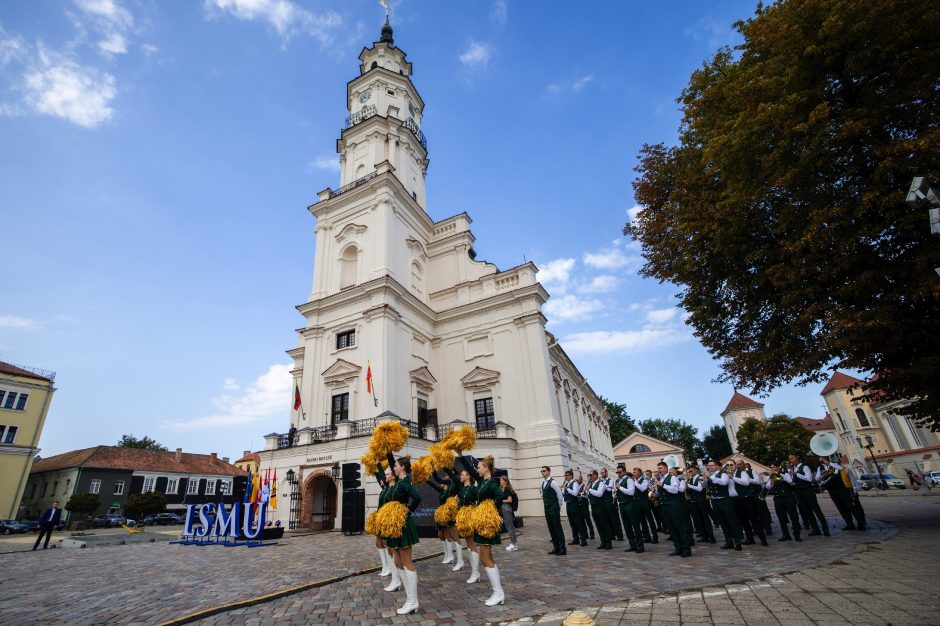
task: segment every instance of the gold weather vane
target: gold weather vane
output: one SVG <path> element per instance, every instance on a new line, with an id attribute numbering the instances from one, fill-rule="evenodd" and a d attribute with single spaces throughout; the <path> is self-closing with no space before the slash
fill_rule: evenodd
<path id="1" fill-rule="evenodd" d="M 389 5 L 389 0 L 378 0 L 379 4 L 383 7 L 384 7 L 386 14 L 386 21 L 389 21 L 389 14 L 390 10 Z"/>

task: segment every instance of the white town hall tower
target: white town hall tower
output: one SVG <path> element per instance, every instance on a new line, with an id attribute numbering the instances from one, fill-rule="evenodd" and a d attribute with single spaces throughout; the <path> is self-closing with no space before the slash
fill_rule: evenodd
<path id="1" fill-rule="evenodd" d="M 323 190 L 309 210 L 316 219 L 316 252 L 312 290 L 307 302 L 296 307 L 306 321 L 298 331 L 298 347 L 288 351 L 301 408 L 290 412 L 294 436 L 271 433 L 261 454 L 261 470 L 277 470 L 280 492 L 297 491 L 293 506 L 279 492 L 279 507 L 269 515 L 289 527 L 339 528 L 342 493 L 338 469 L 344 463 L 357 462 L 366 449 L 374 426 L 384 419 L 400 419 L 412 432 L 404 451 L 417 458 L 450 429 L 469 422 L 478 429 L 477 457 L 492 453 L 498 468 L 507 470 L 520 496 L 520 515 L 541 515 L 539 466 L 548 464 L 559 478 L 565 469 L 613 466 L 608 417 L 601 402 L 546 327 L 541 308 L 549 295 L 536 280 L 537 268 L 531 262 L 503 271 L 491 264 L 476 261 L 470 217 L 464 212 L 435 222 L 427 212 L 425 182 L 429 162 L 427 144 L 420 129 L 425 105 L 411 80 L 412 65 L 395 45 L 391 26 L 386 22 L 379 41 L 360 53 L 359 75 L 347 84 L 349 118 L 336 143 L 341 165 L 340 188 Z M 363 475 L 367 508 L 374 509 L 378 488 L 373 478 Z M 371 364 L 373 392 L 367 390 L 367 373 Z M 286 483 L 289 470 L 295 485 Z"/>

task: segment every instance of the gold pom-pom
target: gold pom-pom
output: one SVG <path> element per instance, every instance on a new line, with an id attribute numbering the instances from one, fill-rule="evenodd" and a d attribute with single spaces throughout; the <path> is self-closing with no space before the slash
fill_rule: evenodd
<path id="1" fill-rule="evenodd" d="M 445 447 L 459 453 L 474 449 L 476 441 L 476 430 L 469 425 L 465 425 L 460 428 L 452 431 L 447 434 L 441 443 Z"/>
<path id="2" fill-rule="evenodd" d="M 409 436 L 408 429 L 398 421 L 388 421 L 380 424 L 375 427 L 370 444 L 370 448 L 380 457 L 384 457 L 389 452 L 397 452 L 403 448 Z"/>
<path id="3" fill-rule="evenodd" d="M 472 519 L 474 531 L 481 536 L 488 539 L 493 537 L 498 534 L 503 522 L 502 517 L 496 509 L 493 500 L 487 499 L 474 508 Z"/>
<path id="4" fill-rule="evenodd" d="M 456 495 L 449 498 L 435 510 L 434 518 L 436 523 L 443 526 L 446 526 L 454 522 L 457 515 L 458 499 Z"/>
<path id="5" fill-rule="evenodd" d="M 408 508 L 403 503 L 396 501 L 392 501 L 385 504 L 376 512 L 375 521 L 375 528 L 379 536 L 396 539 L 401 538 L 408 514 Z"/>
<path id="6" fill-rule="evenodd" d="M 474 533 L 474 526 L 473 521 L 475 505 L 466 505 L 458 509 L 455 517 L 455 521 L 459 536 L 466 538 L 467 537 L 471 537 Z"/>
<path id="7" fill-rule="evenodd" d="M 372 511 L 374 512 L 370 512 L 365 521 L 365 525 L 364 529 L 366 533 L 373 535 L 377 535 L 376 522 L 375 520 L 377 511 Z"/>
<path id="8" fill-rule="evenodd" d="M 371 448 L 360 459 L 363 466 L 367 474 L 374 475 L 378 472 L 378 465 L 376 456 Z"/>
<path id="9" fill-rule="evenodd" d="M 427 456 L 423 456 L 414 461 L 411 466 L 412 474 L 412 482 L 415 484 L 422 484 L 427 482 L 433 470 L 431 457 Z"/>
<path id="10" fill-rule="evenodd" d="M 453 469 L 455 462 L 455 456 L 451 450 L 439 443 L 430 446 L 429 451 L 431 459 L 433 471 L 439 471 L 445 469 Z"/>

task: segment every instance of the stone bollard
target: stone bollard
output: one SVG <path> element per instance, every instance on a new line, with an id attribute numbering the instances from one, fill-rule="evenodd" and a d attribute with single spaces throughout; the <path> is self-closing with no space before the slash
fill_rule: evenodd
<path id="1" fill-rule="evenodd" d="M 595 626 L 595 621 L 586 614 L 580 611 L 573 611 L 564 621 L 562 626 Z"/>

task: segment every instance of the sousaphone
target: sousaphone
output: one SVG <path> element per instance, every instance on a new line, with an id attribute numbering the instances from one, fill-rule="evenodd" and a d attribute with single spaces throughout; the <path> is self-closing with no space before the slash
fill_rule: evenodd
<path id="1" fill-rule="evenodd" d="M 664 457 L 663 461 L 670 469 L 678 467 L 680 465 L 680 461 L 678 455 L 671 454 Z"/>
<path id="2" fill-rule="evenodd" d="M 838 448 L 838 439 L 833 433 L 817 433 L 810 439 L 810 448 L 813 453 L 818 456 L 828 458 L 837 452 Z"/>

